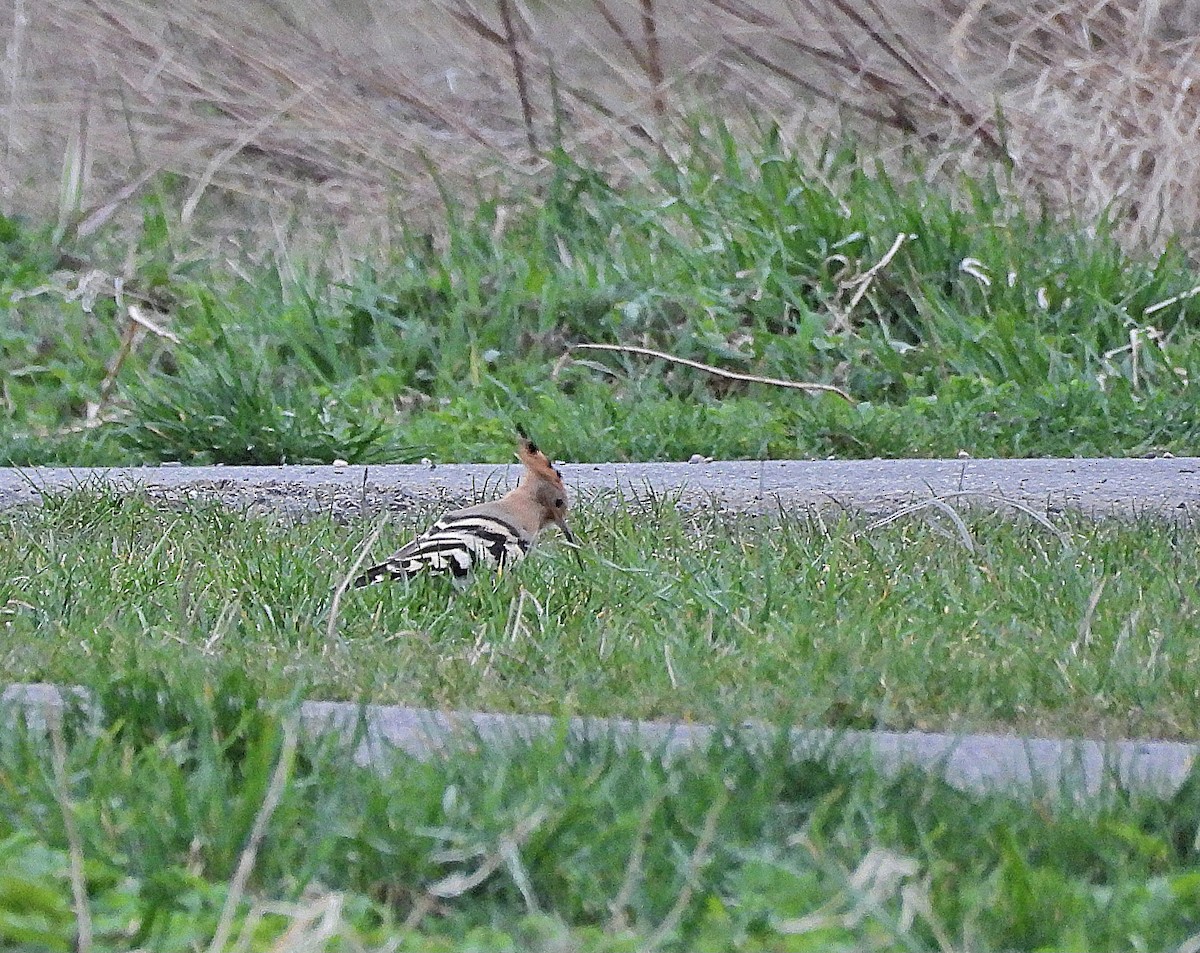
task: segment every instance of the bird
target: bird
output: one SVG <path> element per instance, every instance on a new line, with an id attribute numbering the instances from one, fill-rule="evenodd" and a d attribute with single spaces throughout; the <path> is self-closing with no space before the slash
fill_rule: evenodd
<path id="1" fill-rule="evenodd" d="M 352 582 L 356 589 L 386 580 L 409 580 L 421 574 L 439 575 L 449 573 L 457 584 L 468 583 L 477 570 L 484 567 L 499 572 L 517 563 L 527 555 L 543 530 L 555 524 L 573 546 L 578 545 L 565 519 L 569 509 L 567 492 L 560 473 L 521 427 L 517 429 L 516 455 L 525 468 L 517 487 L 498 499 L 450 512 L 385 560 L 362 573 Z"/>

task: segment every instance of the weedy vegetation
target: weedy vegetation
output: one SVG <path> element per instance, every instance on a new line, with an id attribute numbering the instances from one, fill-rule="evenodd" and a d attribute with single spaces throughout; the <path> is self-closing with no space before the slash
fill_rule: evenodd
<path id="1" fill-rule="evenodd" d="M 5 457 L 11 463 L 245 463 L 506 459 L 514 421 L 524 421 L 561 459 L 679 460 L 696 453 L 724 458 L 923 456 L 1119 455 L 1189 451 L 1197 442 L 1191 382 L 1197 369 L 1195 274 L 1177 248 L 1143 259 L 1123 252 L 1106 224 L 1087 237 L 1047 215 L 1014 211 L 994 183 L 957 182 L 965 207 L 942 188 L 898 183 L 847 147 L 824 154 L 819 175 L 771 134 L 743 147 L 724 134 L 692 142 L 687 160 L 660 170 L 658 190 L 615 190 L 594 173 L 561 156 L 543 201 L 506 211 L 494 200 L 450 216 L 447 245 L 432 248 L 420 234 L 398 236 L 383 265 L 363 265 L 337 283 L 321 268 L 266 266 L 242 275 L 199 275 L 177 285 L 171 342 L 134 325 L 140 346 L 121 361 L 120 382 L 108 387 L 123 337 L 113 302 L 94 301 L 91 314 L 46 292 L 8 306 L 21 316 L 6 333 L 8 411 L 0 425 Z M 728 380 L 645 357 L 572 349 L 586 343 L 637 344 L 739 373 L 838 385 L 851 399 Z M 889 265 L 872 275 L 871 267 L 891 252 Z"/>
<path id="2" fill-rule="evenodd" d="M 557 950 L 692 950 L 1170 948 L 1192 941 L 1200 902 L 1194 843 L 1200 808 L 1194 781 L 1168 799 L 1111 788 L 1083 799 L 1064 792 L 1031 805 L 1021 796 L 965 794 L 919 772 L 880 777 L 864 763 L 794 755 L 782 741 L 751 747 L 737 741 L 665 760 L 599 739 L 583 747 L 550 736 L 526 745 L 483 744 L 423 762 L 398 755 L 369 769 L 353 763 L 345 746 L 305 738 L 286 706 L 244 706 L 256 687 L 232 672 L 215 679 L 185 676 L 168 689 L 152 677 L 99 683 L 95 708 L 33 730 L 10 718 L 0 730 L 0 854 L 6 866 L 0 898 L 0 941 L 11 947 L 70 950 L 78 922 L 66 885 L 73 877 L 87 891 L 89 944 L 96 950 L 203 948 L 214 937 L 242 949 Z M 47 756 L 46 734 L 56 740 L 57 756 Z"/>
<path id="3" fill-rule="evenodd" d="M 1195 453 L 1200 345 L 1194 225 L 1200 193 L 1194 26 L 1183 3 L 1012 4 L 610 0 L 555 4 L 436 0 L 400 15 L 380 5 L 47 0 L 6 9 L 0 202 L 0 464 L 292 463 L 508 460 L 517 421 L 563 460 Z M 874 777 L 867 766 L 722 747 L 677 760 L 552 741 L 367 770 L 289 727 L 295 695 L 518 711 L 869 727 L 1196 736 L 1196 530 L 1158 520 L 1095 523 L 930 507 L 885 524 L 829 513 L 756 520 L 682 511 L 665 500 L 582 506 L 583 568 L 554 550 L 455 599 L 436 584 L 389 586 L 330 600 L 373 527 L 314 517 L 300 526 L 215 505 L 86 489 L 0 516 L 0 658 L 6 678 L 87 684 L 99 708 L 38 727 L 7 713 L 0 728 L 0 947 L 90 949 L 1195 949 L 1199 902 L 1195 781 L 1168 799 L 1117 791 L 1036 801 L 962 794 L 928 776 Z M 383 528 L 377 556 L 419 527 L 401 519 Z M 746 377 L 825 385 L 809 393 Z"/>

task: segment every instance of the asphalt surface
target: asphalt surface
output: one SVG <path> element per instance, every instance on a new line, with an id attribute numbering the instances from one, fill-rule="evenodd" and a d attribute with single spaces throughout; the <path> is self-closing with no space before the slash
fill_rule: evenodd
<path id="1" fill-rule="evenodd" d="M 1034 739 L 1010 736 L 796 730 L 789 736 L 796 752 L 834 756 L 869 756 L 884 775 L 914 767 L 930 772 L 962 790 L 980 793 L 1007 792 L 1042 798 L 1076 798 L 1094 795 L 1115 784 L 1129 791 L 1167 796 L 1175 792 L 1187 777 L 1200 753 L 1200 745 L 1173 742 Z M 301 705 L 300 722 L 308 735 L 358 739 L 355 761 L 384 770 L 394 764 L 396 751 L 421 759 L 462 746 L 472 749 L 522 742 L 558 731 L 561 722 L 550 717 L 438 711 L 405 707 L 308 702 Z M 722 736 L 708 726 L 573 717 L 567 727 L 574 740 L 606 740 L 667 758 L 720 741 Z M 43 726 L 63 705 L 63 691 L 51 684 L 17 684 L 8 686 L 0 696 L 0 712 L 10 718 L 23 716 L 31 726 Z M 750 743 L 772 743 L 776 735 L 765 726 L 747 725 L 727 731 Z M 86 700 L 86 693 L 76 688 L 67 690 Z"/>
<path id="2" fill-rule="evenodd" d="M 714 504 L 729 510 L 768 511 L 783 508 L 841 506 L 881 513 L 933 496 L 1003 506 L 1006 499 L 1050 513 L 1070 508 L 1098 516 L 1151 513 L 1192 519 L 1200 510 L 1200 457 L 1142 459 L 793 461 L 633 464 L 563 464 L 559 469 L 579 500 L 668 495 L 686 506 Z M 515 465 L 216 467 L 173 467 L 94 469 L 29 468 L 20 470 L 0 469 L 0 508 L 37 500 L 41 492 L 92 485 L 139 486 L 169 495 L 212 496 L 237 504 L 299 511 L 328 510 L 353 515 L 382 506 L 397 510 L 484 498 L 512 485 L 520 473 Z"/>

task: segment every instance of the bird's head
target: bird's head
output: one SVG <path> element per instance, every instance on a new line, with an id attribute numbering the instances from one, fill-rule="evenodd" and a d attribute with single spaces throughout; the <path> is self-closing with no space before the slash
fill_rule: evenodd
<path id="1" fill-rule="evenodd" d="M 549 459 L 528 436 L 523 429 L 518 428 L 517 456 L 526 469 L 519 488 L 537 505 L 539 520 L 539 532 L 553 523 L 561 529 L 569 542 L 575 545 L 575 539 L 566 522 L 569 507 L 567 491 L 561 475 Z"/>

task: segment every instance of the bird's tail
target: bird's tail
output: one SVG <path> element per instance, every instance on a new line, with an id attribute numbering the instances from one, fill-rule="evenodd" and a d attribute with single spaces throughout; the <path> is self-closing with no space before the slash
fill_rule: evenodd
<path id="1" fill-rule="evenodd" d="M 406 578 L 406 574 L 401 571 L 392 563 L 385 562 L 369 568 L 353 580 L 352 588 L 362 588 L 382 581 Z"/>

